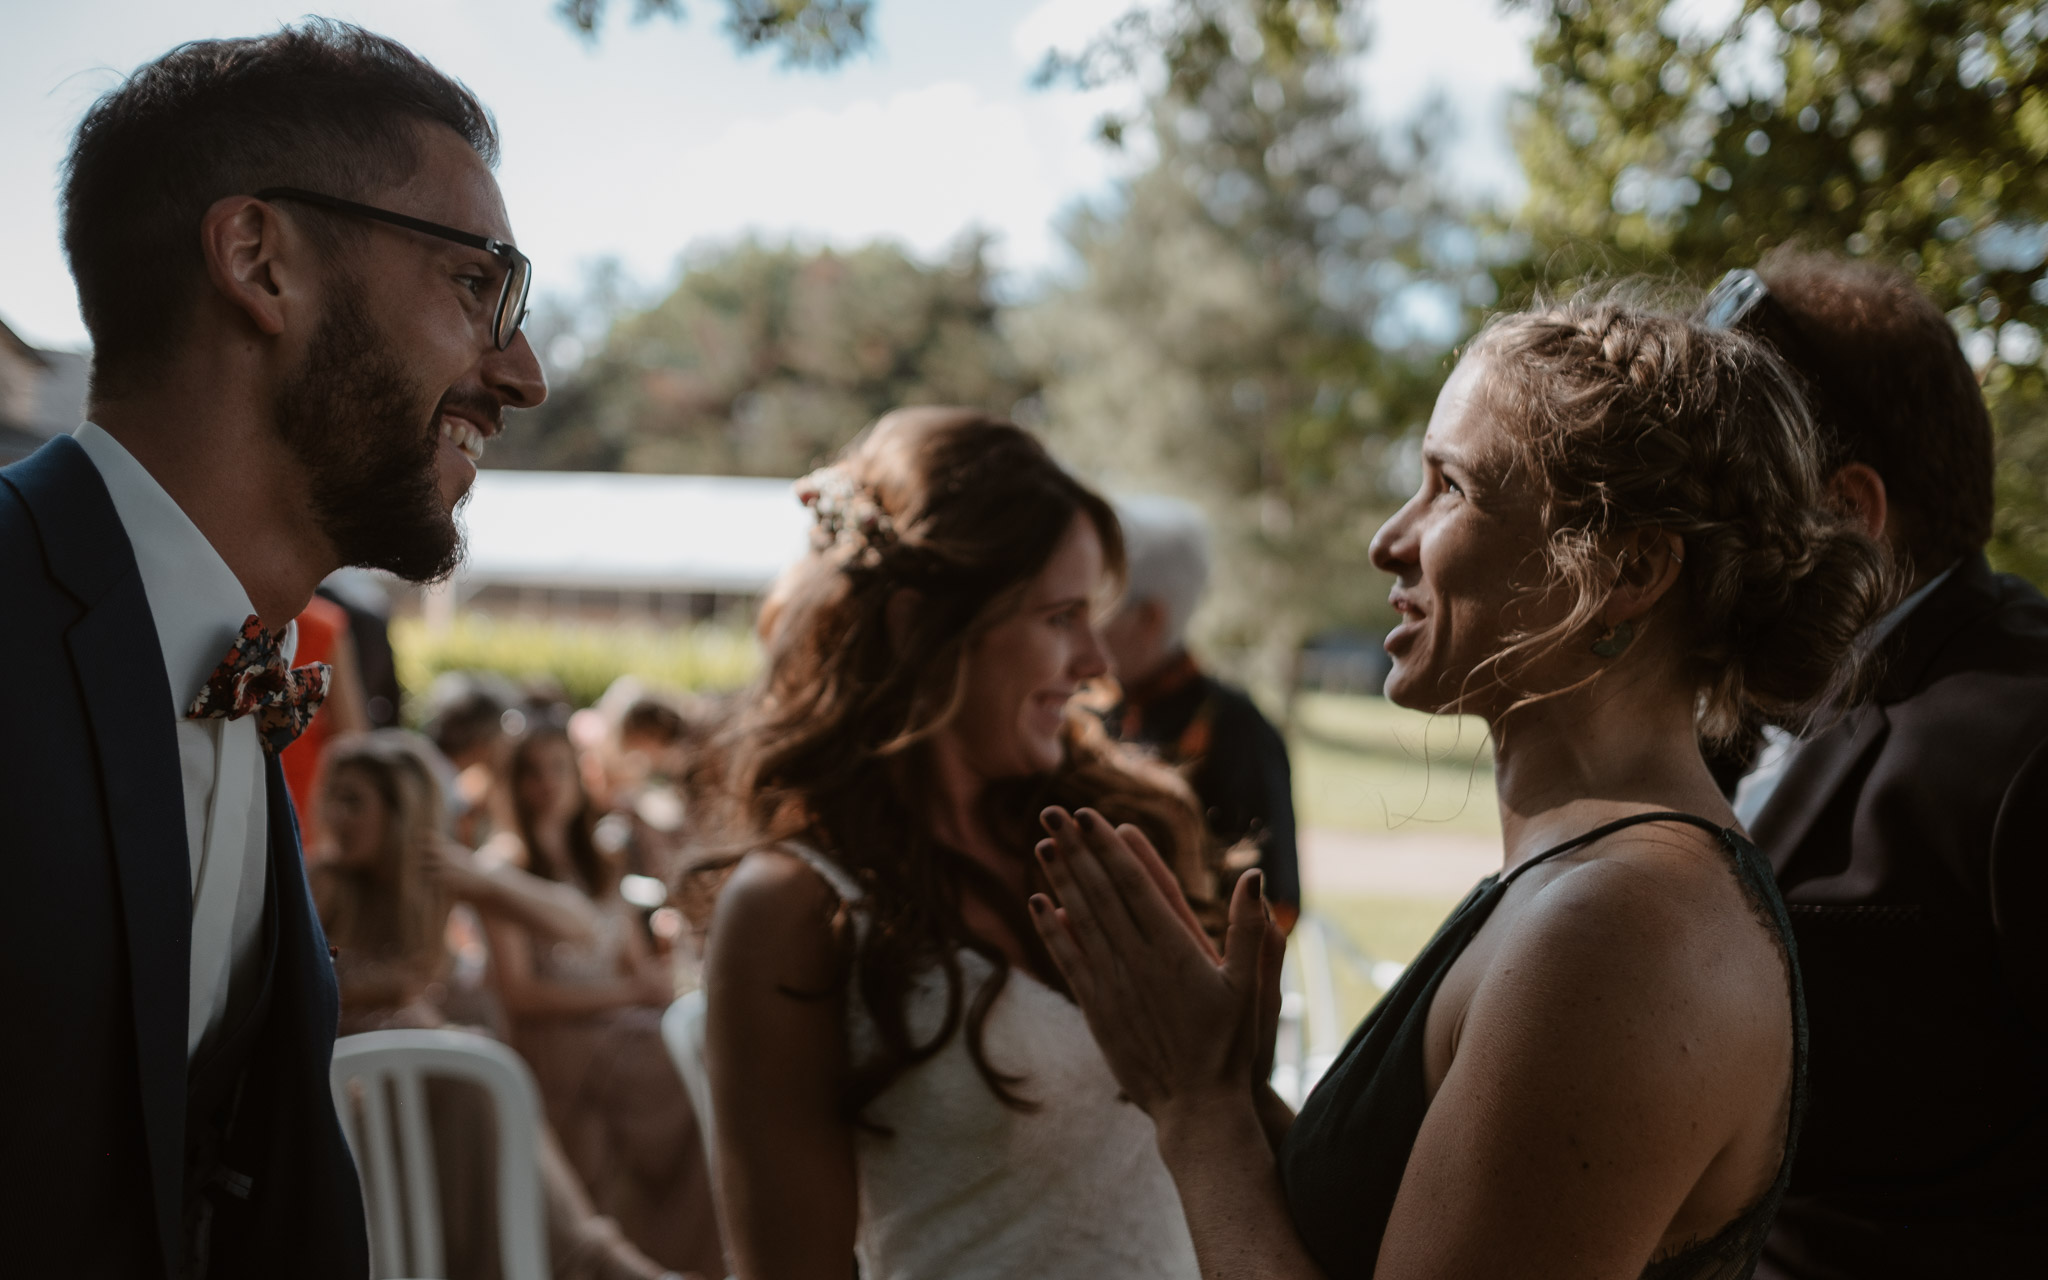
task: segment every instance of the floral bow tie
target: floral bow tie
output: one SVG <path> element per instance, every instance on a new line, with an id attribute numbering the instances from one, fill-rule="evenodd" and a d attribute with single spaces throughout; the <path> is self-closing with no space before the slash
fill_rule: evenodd
<path id="1" fill-rule="evenodd" d="M 249 616 L 230 650 L 186 713 L 189 719 L 234 719 L 257 714 L 259 736 L 266 751 L 276 755 L 300 735 L 313 720 L 329 690 L 332 667 L 322 662 L 289 669 L 281 655 L 282 636 L 265 631 L 256 615 Z"/>

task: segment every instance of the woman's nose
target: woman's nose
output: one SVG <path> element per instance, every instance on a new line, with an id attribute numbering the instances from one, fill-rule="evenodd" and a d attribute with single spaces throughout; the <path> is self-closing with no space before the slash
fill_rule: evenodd
<path id="1" fill-rule="evenodd" d="M 1412 499 L 1383 524 L 1371 540 L 1369 551 L 1371 563 L 1379 570 L 1397 576 L 1415 563 L 1412 541 L 1412 514 L 1415 503 Z"/>
<path id="2" fill-rule="evenodd" d="M 1093 626 L 1083 627 L 1083 638 L 1074 658 L 1072 669 L 1076 680 L 1091 680 L 1106 674 L 1109 670 L 1109 663 L 1099 630 Z"/>

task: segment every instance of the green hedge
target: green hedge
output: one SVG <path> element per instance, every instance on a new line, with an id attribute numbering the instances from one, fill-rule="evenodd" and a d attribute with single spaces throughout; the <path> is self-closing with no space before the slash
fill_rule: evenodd
<path id="1" fill-rule="evenodd" d="M 437 675 L 453 670 L 489 670 L 517 680 L 546 678 L 560 685 L 574 706 L 591 705 L 617 677 L 631 673 L 654 687 L 686 691 L 715 691 L 737 688 L 752 678 L 759 666 L 759 648 L 749 631 L 710 625 L 670 628 L 554 623 L 464 615 L 437 632 L 415 617 L 396 620 L 390 628 L 400 682 L 410 700 L 423 694 Z"/>

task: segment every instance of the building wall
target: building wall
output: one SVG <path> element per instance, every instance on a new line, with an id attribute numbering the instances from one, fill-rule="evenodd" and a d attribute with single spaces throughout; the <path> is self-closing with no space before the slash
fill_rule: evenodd
<path id="1" fill-rule="evenodd" d="M 12 339 L 12 335 L 0 330 L 0 425 L 27 426 L 36 419 L 40 398 L 40 386 L 45 370 L 40 360 Z"/>
<path id="2" fill-rule="evenodd" d="M 462 595 L 452 614 L 597 626 L 685 626 L 709 621 L 749 623 L 760 598 L 754 595 L 678 591 L 601 589 L 493 584 Z M 394 609 L 401 617 L 424 614 L 422 590 L 415 588 L 394 592 Z"/>

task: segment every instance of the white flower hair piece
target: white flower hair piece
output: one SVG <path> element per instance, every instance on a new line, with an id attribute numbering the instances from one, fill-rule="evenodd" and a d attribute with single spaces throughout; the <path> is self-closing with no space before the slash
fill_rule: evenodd
<path id="1" fill-rule="evenodd" d="M 813 548 L 824 553 L 837 548 L 847 553 L 850 562 L 870 567 L 879 560 L 880 553 L 895 542 L 897 533 L 893 520 L 870 487 L 860 484 L 837 465 L 818 469 L 795 483 L 794 491 L 800 502 L 811 509 L 815 522 L 812 534 Z"/>

